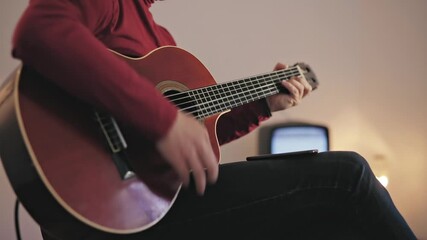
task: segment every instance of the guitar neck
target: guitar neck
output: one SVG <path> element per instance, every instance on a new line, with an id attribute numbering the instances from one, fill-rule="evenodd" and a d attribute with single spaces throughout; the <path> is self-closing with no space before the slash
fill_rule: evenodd
<path id="1" fill-rule="evenodd" d="M 262 74 L 216 85 L 209 86 L 178 93 L 168 96 L 169 99 L 182 110 L 192 114 L 198 119 L 202 119 L 231 109 L 276 94 L 280 92 L 279 83 L 284 80 L 288 80 L 292 77 L 302 75 L 298 66 L 294 66 L 286 69 L 274 71 L 266 74 Z"/>

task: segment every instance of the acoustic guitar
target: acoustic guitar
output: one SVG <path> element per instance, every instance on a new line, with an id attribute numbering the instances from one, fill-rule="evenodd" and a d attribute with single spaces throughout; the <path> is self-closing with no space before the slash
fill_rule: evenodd
<path id="1" fill-rule="evenodd" d="M 13 72 L 0 89 L 0 154 L 9 180 L 18 198 L 29 213 L 40 226 L 53 235 L 61 239 L 92 239 L 103 234 L 118 235 L 135 233 L 148 229 L 159 221 L 173 205 L 181 186 L 178 176 L 156 150 L 155 146 L 129 126 L 115 120 L 113 116 L 71 96 L 28 66 L 21 65 Z M 303 76 L 316 89 L 319 83 L 309 66 L 301 63 L 285 69 L 218 84 L 203 64 L 190 53 L 180 48 L 170 46 L 157 49 L 141 58 L 130 58 L 114 52 L 117 57 L 121 58 L 152 82 L 165 97 L 179 108 L 204 123 L 208 131 L 213 149 L 219 161 L 220 157 L 219 145 L 216 136 L 216 123 L 221 114 L 233 108 L 279 93 L 283 91 L 279 83 L 294 76 Z"/>

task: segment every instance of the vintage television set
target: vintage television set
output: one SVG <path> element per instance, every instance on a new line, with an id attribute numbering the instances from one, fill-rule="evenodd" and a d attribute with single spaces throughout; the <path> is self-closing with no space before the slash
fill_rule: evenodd
<path id="1" fill-rule="evenodd" d="M 292 152 L 316 149 L 320 152 L 327 151 L 330 149 L 329 129 L 326 125 L 304 122 L 286 122 L 273 125 L 269 125 L 261 126 L 259 130 L 259 136 L 258 140 L 259 154 L 272 154 Z"/>

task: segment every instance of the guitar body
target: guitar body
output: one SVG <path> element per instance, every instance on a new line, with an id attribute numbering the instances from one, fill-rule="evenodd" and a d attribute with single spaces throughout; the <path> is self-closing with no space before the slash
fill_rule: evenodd
<path id="1" fill-rule="evenodd" d="M 4 84 L 0 92 L 0 151 L 4 167 L 14 190 L 23 205 L 34 219 L 49 233 L 61 239 L 93 239 L 106 234 L 127 234 L 140 232 L 154 225 L 168 212 L 179 192 L 181 184 L 173 170 L 162 158 L 151 143 L 129 126 L 119 123 L 122 132 L 127 144 L 126 155 L 129 164 L 136 175 L 127 179 L 121 177 L 113 160 L 99 125 L 94 119 L 93 107 L 71 96 L 26 66 L 22 66 L 15 71 Z M 194 56 L 183 50 L 175 47 L 163 47 L 154 51 L 142 58 L 134 59 L 117 54 L 117 56 L 128 62 L 135 70 L 149 79 L 161 92 L 180 91 L 217 84 L 208 70 Z M 216 136 L 216 122 L 220 113 L 203 120 L 208 130 L 213 148 L 219 161 L 219 148 Z"/>

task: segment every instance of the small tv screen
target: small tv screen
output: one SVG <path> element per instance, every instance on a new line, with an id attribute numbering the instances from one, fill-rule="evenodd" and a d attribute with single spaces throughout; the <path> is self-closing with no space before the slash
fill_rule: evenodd
<path id="1" fill-rule="evenodd" d="M 312 149 L 316 149 L 320 152 L 327 151 L 329 150 L 329 132 L 327 127 L 323 125 L 303 123 L 288 123 L 277 125 L 264 127 L 260 136 L 260 153 L 282 153 L 306 150 Z"/>

